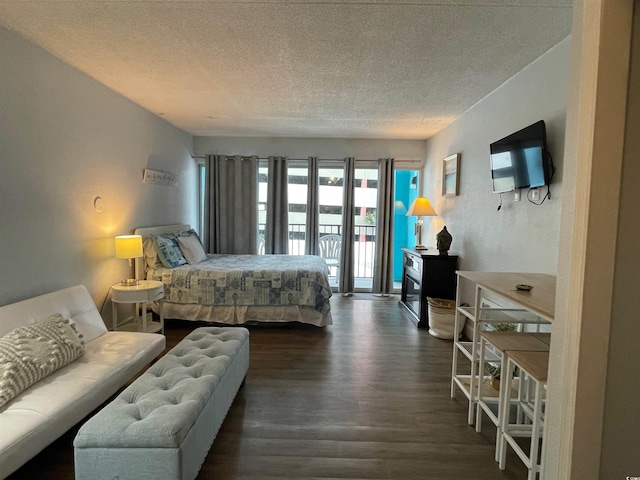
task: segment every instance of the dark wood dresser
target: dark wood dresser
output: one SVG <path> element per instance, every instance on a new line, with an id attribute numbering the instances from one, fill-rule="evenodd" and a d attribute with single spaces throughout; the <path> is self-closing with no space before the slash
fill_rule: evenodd
<path id="1" fill-rule="evenodd" d="M 429 328 L 427 297 L 455 300 L 458 263 L 458 256 L 453 255 L 443 256 L 436 249 L 418 250 L 402 247 L 403 255 L 403 268 L 401 298 L 399 305 L 406 310 L 411 321 L 421 328 Z"/>

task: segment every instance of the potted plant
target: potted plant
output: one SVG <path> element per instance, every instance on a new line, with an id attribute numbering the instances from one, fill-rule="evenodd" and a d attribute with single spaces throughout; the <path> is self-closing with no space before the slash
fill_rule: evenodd
<path id="1" fill-rule="evenodd" d="M 494 389 L 499 390 L 500 388 L 500 380 L 501 364 L 497 363 L 496 364 L 492 363 L 487 363 L 485 366 L 485 374 L 490 376 L 490 381 L 489 379 L 491 385 Z"/>

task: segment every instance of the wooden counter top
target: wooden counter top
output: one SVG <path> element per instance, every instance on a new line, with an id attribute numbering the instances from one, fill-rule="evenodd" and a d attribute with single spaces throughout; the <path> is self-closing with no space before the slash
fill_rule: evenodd
<path id="1" fill-rule="evenodd" d="M 556 277 L 548 274 L 532 273 L 500 272 L 458 271 L 458 275 L 475 283 L 482 288 L 492 291 L 520 305 L 526 309 L 550 322 L 553 322 L 555 307 Z M 528 284 L 534 288 L 529 292 L 516 290 L 515 284 Z"/>

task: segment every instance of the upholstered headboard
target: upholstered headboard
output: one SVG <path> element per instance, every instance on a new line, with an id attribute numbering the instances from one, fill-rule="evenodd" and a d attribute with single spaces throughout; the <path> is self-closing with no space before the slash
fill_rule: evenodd
<path id="1" fill-rule="evenodd" d="M 160 235 L 168 233 L 178 233 L 187 230 L 191 228 L 191 226 L 187 224 L 175 224 L 171 225 L 168 225 L 136 228 L 133 234 L 140 235 L 144 238 L 154 235 Z"/>
<path id="2" fill-rule="evenodd" d="M 170 233 L 179 233 L 188 230 L 192 227 L 187 224 L 173 224 L 171 225 L 166 225 L 147 227 L 139 227 L 134 230 L 134 234 L 142 236 L 143 240 L 152 236 Z M 135 277 L 138 279 L 144 279 L 146 275 L 144 268 L 145 262 L 144 256 L 143 258 L 137 258 L 135 264 Z"/>

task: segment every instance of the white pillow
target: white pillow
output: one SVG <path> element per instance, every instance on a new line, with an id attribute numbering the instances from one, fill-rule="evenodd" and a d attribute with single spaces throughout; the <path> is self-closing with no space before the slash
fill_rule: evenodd
<path id="1" fill-rule="evenodd" d="M 207 256 L 202 245 L 196 236 L 184 236 L 186 237 L 179 236 L 177 239 L 179 246 L 188 264 L 197 264 L 207 259 Z"/>
<path id="2" fill-rule="evenodd" d="M 152 238 L 148 238 L 143 241 L 143 249 L 146 265 L 146 267 L 154 269 L 157 268 L 162 267 L 162 262 L 158 259 L 158 255 Z"/>

